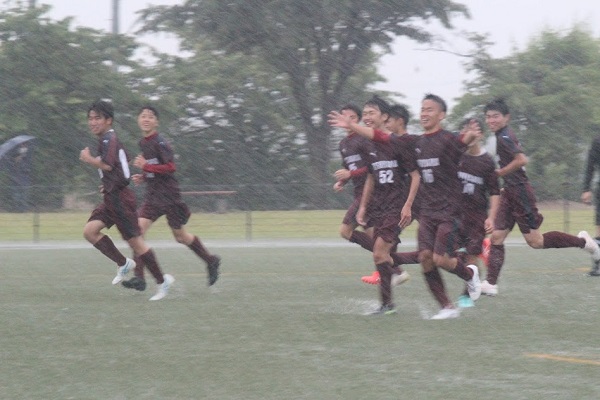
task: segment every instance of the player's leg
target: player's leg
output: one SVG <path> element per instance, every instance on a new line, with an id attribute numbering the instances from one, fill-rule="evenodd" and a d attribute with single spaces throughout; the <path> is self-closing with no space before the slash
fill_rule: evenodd
<path id="1" fill-rule="evenodd" d="M 199 237 L 190 233 L 185 230 L 185 225 L 188 221 L 191 215 L 190 210 L 184 202 L 180 202 L 168 208 L 166 214 L 167 222 L 172 231 L 174 237 L 177 242 L 185 245 L 206 263 L 208 287 L 214 285 L 219 277 L 221 260 L 220 256 L 212 253 L 204 246 Z"/>
<path id="2" fill-rule="evenodd" d="M 134 261 L 126 257 L 118 250 L 110 237 L 100 232 L 105 228 L 112 226 L 113 224 L 105 204 L 102 204 L 94 210 L 83 229 L 83 235 L 88 242 L 89 242 L 105 256 L 113 261 L 117 266 L 117 270 L 124 267 L 125 269 L 133 267 Z M 113 281 L 113 285 L 117 283 Z"/>
<path id="3" fill-rule="evenodd" d="M 145 265 L 140 256 L 134 253 L 134 260 L 136 264 L 134 271 L 134 275 L 131 279 L 122 281 L 122 285 L 127 288 L 134 289 L 140 291 L 145 290 L 146 284 L 144 274 L 144 267 Z M 152 225 L 153 221 L 152 219 L 142 217 L 138 217 L 138 223 L 140 231 L 142 238 Z"/>
<path id="4" fill-rule="evenodd" d="M 432 295 L 441 308 L 439 312 L 431 318 L 438 319 L 454 318 L 459 316 L 458 310 L 454 310 L 454 307 L 447 294 L 442 276 L 433 261 L 434 248 L 437 229 L 437 220 L 428 216 L 420 215 L 418 234 L 419 257 L 425 281 Z"/>
<path id="5" fill-rule="evenodd" d="M 458 254 L 456 252 L 461 244 L 460 240 L 461 236 L 461 220 L 457 217 L 448 216 L 448 218 L 443 218 L 438 225 L 433 254 L 433 261 L 436 266 L 442 268 L 451 273 L 456 275 L 465 281 L 467 285 L 469 295 L 472 300 L 477 300 L 481 293 L 481 283 L 479 279 L 478 269 L 476 265 L 467 264 L 466 256 L 462 253 Z"/>
<path id="6" fill-rule="evenodd" d="M 394 272 L 392 266 L 392 260 L 389 254 L 395 243 L 386 241 L 390 238 L 380 236 L 376 238 L 373 251 L 373 257 L 375 265 L 380 277 L 379 288 L 379 292 L 381 304 L 380 307 L 374 314 L 390 314 L 395 312 L 395 306 L 392 299 L 392 287 L 391 280 Z"/>

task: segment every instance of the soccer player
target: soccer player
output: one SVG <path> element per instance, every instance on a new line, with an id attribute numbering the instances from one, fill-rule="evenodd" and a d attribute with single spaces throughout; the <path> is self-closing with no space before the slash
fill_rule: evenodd
<path id="1" fill-rule="evenodd" d="M 389 140 L 384 143 L 374 143 L 374 148 L 369 152 L 368 159 L 369 173 L 362 196 L 357 217 L 358 224 L 366 224 L 367 206 L 369 210 L 369 224 L 374 227 L 374 236 L 373 259 L 380 276 L 379 289 L 381 305 L 373 314 L 391 314 L 396 311 L 392 298 L 392 279 L 394 275 L 400 276 L 402 271 L 395 265 L 390 253 L 399 241 L 398 236 L 403 228 L 412 221 L 412 205 L 419 186 L 419 176 L 415 162 L 413 148 L 404 140 Z M 389 138 L 389 132 L 382 131 L 389 116 L 389 104 L 375 96 L 364 105 L 363 112 L 364 127 L 337 112 L 330 113 L 329 120 L 331 125 L 346 128 L 363 135 L 373 135 L 376 131 Z M 405 173 L 411 176 L 409 195 L 404 197 Z"/>
<path id="2" fill-rule="evenodd" d="M 389 116 L 385 123 L 385 127 L 391 134 L 409 142 L 409 145 L 413 147 L 418 137 L 415 135 L 409 135 L 407 129 L 407 125 L 409 121 L 409 114 L 407 109 L 401 105 L 396 104 L 389 107 Z M 418 264 L 418 251 L 408 252 L 397 252 L 393 249 L 391 255 L 394 261 L 394 265 L 414 264 Z M 361 277 L 362 281 L 369 284 L 379 284 L 380 280 L 379 271 L 375 270 L 372 275 Z M 409 274 L 404 271 L 399 275 L 392 276 L 395 284 L 399 284 L 404 282 L 410 278 Z M 410 184 L 410 177 L 407 173 L 404 177 L 405 183 L 402 204 L 404 204 L 408 195 Z M 418 219 L 418 212 L 419 196 L 417 191 L 417 195 L 413 203 L 412 210 L 412 220 Z"/>
<path id="3" fill-rule="evenodd" d="M 372 228 L 367 228 L 364 232 L 356 229 L 359 225 L 356 221 L 356 217 L 368 171 L 366 159 L 369 152 L 372 148 L 372 143 L 368 140 L 346 128 L 347 136 L 342 139 L 339 144 L 339 151 L 342 157 L 342 163 L 344 168 L 336 170 L 334 174 L 336 181 L 333 187 L 334 191 L 339 192 L 343 190 L 345 185 L 351 180 L 354 188 L 354 199 L 344 216 L 340 229 L 340 235 L 345 239 L 353 243 L 357 243 L 366 250 L 372 251 L 373 247 Z M 340 113 L 346 116 L 352 121 L 356 123 L 360 122 L 362 115 L 362 111 L 357 105 L 349 104 L 341 108 Z"/>
<path id="4" fill-rule="evenodd" d="M 150 300 L 160 300 L 166 296 L 174 279 L 171 275 L 162 273 L 153 251 L 145 242 L 141 234 L 136 213 L 136 201 L 134 193 L 129 187 L 130 175 L 127 155 L 116 134 L 112 127 L 114 115 L 114 110 L 111 103 L 104 101 L 97 101 L 90 106 L 87 113 L 89 130 L 98 137 L 98 156 L 93 156 L 89 148 L 84 148 L 80 153 L 80 160 L 98 169 L 102 183 L 103 203 L 94 209 L 84 228 L 84 237 L 103 254 L 117 264 L 117 274 L 111 283 L 115 285 L 122 281 L 127 273 L 135 267 L 135 262 L 122 254 L 116 247 L 110 237 L 100 232 L 105 228 L 115 225 L 134 253 L 148 268 L 154 277 L 158 286 L 157 292 Z"/>
<path id="5" fill-rule="evenodd" d="M 584 249 L 590 253 L 596 265 L 600 260 L 600 249 L 597 243 L 586 231 L 582 231 L 576 236 L 556 231 L 547 232 L 542 234 L 539 229 L 542 223 L 543 219 L 537 208 L 535 195 L 524 169 L 528 161 L 514 132 L 509 126 L 510 116 L 508 105 L 501 99 L 496 99 L 484 105 L 485 122 L 496 137 L 497 154 L 500 168 L 496 172 L 504 181 L 498 213 L 494 223 L 494 229 L 491 236 L 491 246 L 486 280 L 482 284 L 482 293 L 495 296 L 498 292 L 497 281 L 504 262 L 505 252 L 504 241 L 516 223 L 528 245 L 534 249 L 565 248 L 573 247 Z"/>
<path id="6" fill-rule="evenodd" d="M 482 136 L 478 136 L 475 140 L 469 144 L 467 150 L 462 156 L 459 163 L 458 176 L 462 183 L 462 205 L 461 209 L 462 237 L 467 263 L 477 265 L 477 260 L 482 252 L 482 247 L 486 234 L 491 234 L 494 227 L 493 223 L 496 217 L 499 204 L 500 192 L 498 176 L 496 174 L 496 165 L 494 159 L 481 145 Z M 483 131 L 482 123 L 475 119 L 467 119 L 460 125 L 460 135 L 465 136 L 468 129 L 475 129 L 479 131 Z M 459 307 L 468 307 L 474 305 L 468 294 L 466 288 L 459 300 Z"/>
<path id="7" fill-rule="evenodd" d="M 586 204 L 592 204 L 592 191 L 591 187 L 592 179 L 596 170 L 600 168 L 600 136 L 597 136 L 593 141 L 588 153 L 582 192 L 581 197 L 581 201 Z M 596 241 L 600 241 L 600 188 L 596 188 L 594 199 L 595 211 Z M 595 263 L 589 273 L 590 276 L 600 276 L 600 267 L 599 263 Z"/>
<path id="8" fill-rule="evenodd" d="M 135 185 L 146 182 L 146 194 L 142 205 L 138 212 L 138 221 L 143 235 L 159 217 L 166 215 L 167 221 L 176 241 L 185 245 L 206 263 L 208 284 L 211 287 L 218 279 L 219 275 L 220 257 L 209 252 L 204 246 L 198 237 L 186 231 L 185 226 L 191 216 L 191 212 L 182 198 L 178 182 L 174 175 L 176 170 L 173 151 L 170 145 L 157 131 L 159 123 L 159 113 L 153 106 L 147 105 L 142 107 L 138 115 L 138 125 L 144 136 L 139 142 L 142 153 L 135 158 L 133 165 L 142 170 L 144 174 L 136 174 L 132 176 Z M 135 276 L 129 280 L 122 282 L 123 286 L 141 291 L 146 287 L 143 270 L 143 263 L 136 260 Z"/>

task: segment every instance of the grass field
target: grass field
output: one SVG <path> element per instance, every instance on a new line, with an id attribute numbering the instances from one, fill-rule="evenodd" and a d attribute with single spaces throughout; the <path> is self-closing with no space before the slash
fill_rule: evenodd
<path id="1" fill-rule="evenodd" d="M 205 213 L 194 213 L 186 227 L 189 231 L 198 233 L 202 238 L 238 240 L 273 239 L 338 238 L 338 228 L 344 214 L 345 210 L 327 210 L 323 211 L 267 211 L 231 212 L 223 214 Z M 31 214 L 0 213 L 0 241 L 30 241 L 82 240 L 82 229 L 90 215 L 90 212 L 67 212 Z M 543 231 L 558 230 L 575 234 L 582 229 L 594 233 L 594 221 L 593 208 L 572 202 L 567 213 L 564 209 L 562 203 L 541 204 L 540 209 L 544 215 Z M 161 240 L 173 238 L 163 217 L 153 225 L 147 238 Z M 414 238 L 417 224 L 413 224 L 403 233 L 403 237 Z M 517 231 L 515 237 L 521 237 Z"/>
<path id="2" fill-rule="evenodd" d="M 425 319 L 438 310 L 424 283 L 418 266 L 407 266 L 414 279 L 394 291 L 399 314 L 390 316 L 363 315 L 377 306 L 377 288 L 361 284 L 359 277 L 372 271 L 370 255 L 356 246 L 321 247 L 249 246 L 231 247 L 208 241 L 223 258 L 221 278 L 212 290 L 206 287 L 204 269 L 190 251 L 181 246 L 155 248 L 165 270 L 177 278 L 170 295 L 161 302 L 148 302 L 155 285 L 141 293 L 110 285 L 115 270 L 93 247 L 19 250 L 5 247 L 0 252 L 0 321 L 0 399 L 372 399 L 600 399 L 600 278 L 586 278 L 590 256 L 575 249 L 536 251 L 519 245 L 509 246 L 498 298 L 481 298 L 474 308 L 466 309 L 458 320 L 430 321 Z M 461 284 L 455 276 L 443 274 L 454 298 L 461 291 Z"/>

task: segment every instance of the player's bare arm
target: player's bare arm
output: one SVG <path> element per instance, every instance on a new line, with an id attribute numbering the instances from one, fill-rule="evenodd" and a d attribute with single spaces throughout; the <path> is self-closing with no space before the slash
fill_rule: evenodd
<path id="1" fill-rule="evenodd" d="M 508 175 L 514 172 L 527 165 L 528 161 L 527 155 L 526 157 L 524 153 L 516 153 L 512 161 L 504 167 L 496 170 L 496 172 L 500 177 Z"/>
<path id="2" fill-rule="evenodd" d="M 401 219 L 399 223 L 399 227 L 403 228 L 407 227 L 412 221 L 412 208 L 415 198 L 417 194 L 420 183 L 420 174 L 418 170 L 413 170 L 415 171 L 410 172 L 411 181 L 409 189 L 409 193 L 406 201 L 401 211 Z"/>
<path id="3" fill-rule="evenodd" d="M 374 189 L 375 184 L 374 179 L 372 174 L 369 174 L 365 183 L 360 203 L 356 218 L 357 221 L 360 225 L 365 226 L 367 221 L 365 219 L 367 207 L 370 201 L 372 193 Z"/>
<path id="4" fill-rule="evenodd" d="M 592 192 L 590 191 L 586 191 L 581 194 L 581 201 L 585 204 L 592 204 Z"/>
<path id="5" fill-rule="evenodd" d="M 104 163 L 99 156 L 97 157 L 92 156 L 89 147 L 85 147 L 80 153 L 79 159 L 84 162 L 96 168 L 101 169 L 105 171 L 111 171 L 112 167 L 109 165 Z"/>
<path id="6" fill-rule="evenodd" d="M 345 128 L 343 129 L 348 129 L 362 136 L 372 140 L 374 137 L 374 129 L 357 123 L 351 120 L 349 116 L 344 115 L 336 111 L 331 111 L 328 116 L 328 121 L 331 126 Z"/>

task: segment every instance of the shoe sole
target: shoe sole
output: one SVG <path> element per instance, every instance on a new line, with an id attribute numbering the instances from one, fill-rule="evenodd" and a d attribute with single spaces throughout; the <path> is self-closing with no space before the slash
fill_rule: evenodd
<path id="1" fill-rule="evenodd" d="M 213 262 L 208 264 L 207 268 L 208 270 L 208 285 L 209 287 L 213 285 L 218 281 L 220 273 L 219 268 L 220 268 L 221 260 L 217 255 L 217 259 Z"/>

